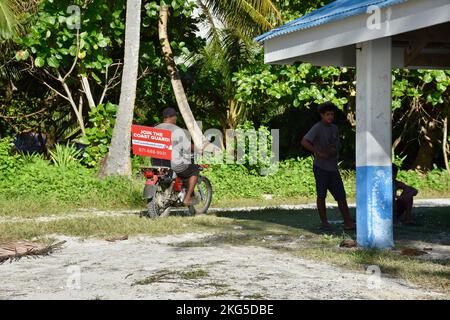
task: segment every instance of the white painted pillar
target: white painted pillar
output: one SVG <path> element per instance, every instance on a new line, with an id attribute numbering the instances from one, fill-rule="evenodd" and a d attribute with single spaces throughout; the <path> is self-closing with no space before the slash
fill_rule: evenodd
<path id="1" fill-rule="evenodd" d="M 392 217 L 393 199 L 392 170 L 392 111 L 391 107 L 392 95 L 392 46 L 390 37 L 365 42 L 357 45 L 357 100 L 356 107 L 357 129 L 356 137 L 357 211 L 357 241 L 360 247 L 381 248 L 393 248 L 393 221 Z"/>

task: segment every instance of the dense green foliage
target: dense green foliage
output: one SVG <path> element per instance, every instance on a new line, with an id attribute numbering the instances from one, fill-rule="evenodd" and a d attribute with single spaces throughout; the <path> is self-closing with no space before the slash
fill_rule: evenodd
<path id="1" fill-rule="evenodd" d="M 214 20 L 197 1 L 177 0 L 170 3 L 169 37 L 195 119 L 203 122 L 205 130 L 211 127 L 223 129 L 236 127 L 250 120 L 257 128 L 262 125 L 281 130 L 281 159 L 287 159 L 308 156 L 300 147 L 299 140 L 318 118 L 314 105 L 327 100 L 335 102 L 340 109 L 337 120 L 343 142 L 342 158 L 344 168 L 354 168 L 355 142 L 355 75 L 352 69 L 328 67 L 319 68 L 300 63 L 290 66 L 270 66 L 263 63 L 262 48 L 253 42 L 252 37 L 264 29 L 245 26 L 256 22 L 242 14 L 242 22 L 231 12 L 232 0 L 226 5 L 209 1 L 218 17 Z M 113 114 L 103 115 L 105 122 L 100 129 L 96 109 L 99 103 L 105 106 L 118 104 L 120 78 L 123 55 L 125 8 L 123 1 L 64 1 L 42 0 L 36 8 L 28 8 L 26 35 L 15 40 L 5 52 L 11 58 L 0 69 L 0 82 L 5 84 L 0 91 L 0 135 L 5 136 L 28 132 L 38 132 L 46 135 L 50 149 L 56 144 L 70 140 L 87 144 L 84 164 L 94 167 L 103 156 L 109 143 Z M 449 114 L 449 71 L 395 70 L 393 77 L 394 148 L 397 156 L 404 158 L 403 168 L 432 169 L 434 164 L 443 169 L 444 161 L 442 149 L 442 124 Z M 159 8 L 158 1 L 143 1 L 142 18 L 140 73 L 134 122 L 145 125 L 152 125 L 160 121 L 160 112 L 164 107 L 176 105 L 162 54 L 157 31 Z M 331 1 L 275 0 L 274 3 L 284 21 L 296 18 Z M 77 17 L 67 11 L 68 5 L 79 5 L 81 9 L 79 34 L 67 26 L 78 22 Z M 88 99 L 80 77 L 87 77 L 95 106 L 86 106 Z M 73 104 L 62 97 L 68 95 L 58 78 L 60 74 L 73 97 Z M 83 104 L 80 120 L 75 111 L 80 100 Z M 208 31 L 208 40 L 199 36 L 198 30 Z M 13 77 L 8 73 L 10 69 L 23 70 Z M 80 131 L 80 124 L 86 125 L 86 137 Z M 279 24 L 274 15 L 268 21 Z M 217 20 L 227 27 L 220 30 Z"/>
<path id="2" fill-rule="evenodd" d="M 0 168 L 3 174 L 0 180 L 0 214 L 8 214 L 9 210 L 36 210 L 41 211 L 59 209 L 74 210 L 78 208 L 116 209 L 127 208 L 143 208 L 146 202 L 141 198 L 144 182 L 137 174 L 134 180 L 119 178 L 97 179 L 95 170 L 84 167 L 78 162 L 69 162 L 56 165 L 49 161 L 37 156 L 33 157 L 13 153 L 10 139 L 1 139 L 0 144 Z M 264 199 L 264 195 L 272 195 L 274 199 L 313 199 L 315 195 L 315 185 L 312 170 L 312 158 L 293 159 L 282 162 L 279 166 L 279 171 L 275 174 L 264 177 L 260 176 L 259 172 L 242 165 L 216 165 L 209 168 L 204 173 L 212 182 L 214 190 L 214 202 L 224 203 L 233 200 L 242 200 L 246 199 L 258 202 Z M 412 171 L 400 171 L 399 179 L 419 189 L 423 196 L 439 196 L 450 192 L 450 175 L 446 172 L 439 170 L 434 170 L 425 175 Z M 355 198 L 355 176 L 353 171 L 342 171 L 344 183 L 349 197 Z"/>
<path id="3" fill-rule="evenodd" d="M 140 202 L 138 193 L 132 183 L 119 180 L 98 181 L 95 176 L 99 163 L 108 151 L 116 116 L 124 52 L 125 1 L 99 0 L 42 0 L 35 2 L 18 1 L 22 12 L 11 12 L 23 25 L 20 36 L 6 25 L 4 35 L 13 38 L 8 41 L 0 40 L 3 55 L 0 59 L 0 149 L 1 199 L 16 199 L 32 194 L 39 194 L 42 198 L 86 203 L 100 194 L 115 203 Z M 264 194 L 272 194 L 278 197 L 312 196 L 314 192 L 310 155 L 300 147 L 300 139 L 319 118 L 315 105 L 328 100 L 333 101 L 339 108 L 336 119 L 342 141 L 341 162 L 349 195 L 354 197 L 355 117 L 355 73 L 352 68 L 316 67 L 302 62 L 289 66 L 264 65 L 262 48 L 252 38 L 270 27 L 301 16 L 331 1 L 273 0 L 274 7 L 259 8 L 268 15 L 258 17 L 254 8 L 232 7 L 240 2 L 174 0 L 170 2 L 169 37 L 188 100 L 196 120 L 203 121 L 203 129 L 253 128 L 260 130 L 280 129 L 280 145 L 281 161 L 277 175 L 260 176 L 263 164 L 215 166 L 206 173 L 213 179 L 217 199 L 232 198 L 257 198 Z M 402 167 L 401 178 L 420 189 L 438 192 L 448 192 L 448 174 L 443 171 L 444 165 L 443 139 L 450 139 L 442 127 L 450 112 L 450 72 L 433 70 L 394 70 L 393 75 L 393 119 L 394 161 Z M 159 1 L 144 0 L 142 10 L 141 43 L 138 87 L 134 120 L 136 124 L 153 125 L 161 121 L 161 109 L 176 105 L 158 36 Z M 40 137 L 45 143 L 43 152 L 38 155 L 10 151 L 10 145 L 16 138 L 28 134 Z M 66 9 L 77 4 L 81 9 L 79 17 Z M 136 166 L 146 160 L 134 156 L 132 163 Z M 428 172 L 427 176 L 417 173 L 415 168 Z M 71 27 L 79 22 L 81 27 L 79 31 Z"/>
<path id="4" fill-rule="evenodd" d="M 133 207 L 142 204 L 141 195 L 141 185 L 136 182 L 121 178 L 112 178 L 101 180 L 96 178 L 95 170 L 83 167 L 79 162 L 67 162 L 56 165 L 39 157 L 26 157 L 18 155 L 11 156 L 12 145 L 8 139 L 1 139 L 0 144 L 0 167 L 2 174 L 0 181 L 0 201 L 6 211 L 9 205 L 16 204 L 23 210 L 32 210 L 43 207 L 49 209 L 53 207 L 72 209 L 83 207 L 102 208 Z"/>
<path id="5" fill-rule="evenodd" d="M 96 107 L 91 108 L 89 112 L 89 122 L 90 126 L 86 129 L 86 135 L 79 140 L 86 148 L 83 157 L 83 163 L 91 167 L 95 167 L 103 156 L 105 156 L 108 151 L 108 147 L 111 141 L 117 108 L 117 106 L 108 102 L 105 107 L 102 103 Z"/>
<path id="6" fill-rule="evenodd" d="M 216 200 L 247 198 L 261 199 L 262 195 L 272 195 L 276 198 L 296 198 L 315 199 L 315 182 L 312 169 L 312 157 L 303 159 L 292 159 L 281 162 L 279 166 L 279 170 L 276 174 L 263 177 L 256 172 L 250 170 L 243 166 L 228 166 L 224 165 L 211 167 L 206 173 L 213 183 Z M 414 171 L 400 171 L 398 179 L 420 190 L 422 195 L 436 195 L 448 193 L 450 190 L 450 174 L 437 168 L 425 175 Z M 356 180 L 354 171 L 342 170 L 341 172 L 348 197 L 355 199 L 356 194 Z"/>

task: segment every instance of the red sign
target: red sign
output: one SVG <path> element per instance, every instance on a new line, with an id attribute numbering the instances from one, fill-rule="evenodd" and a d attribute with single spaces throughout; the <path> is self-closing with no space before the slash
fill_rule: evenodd
<path id="1" fill-rule="evenodd" d="M 152 127 L 148 127 L 133 125 L 132 128 L 132 137 L 133 155 L 146 156 L 159 159 L 171 160 L 172 154 L 172 136 L 171 131 L 158 129 Z"/>

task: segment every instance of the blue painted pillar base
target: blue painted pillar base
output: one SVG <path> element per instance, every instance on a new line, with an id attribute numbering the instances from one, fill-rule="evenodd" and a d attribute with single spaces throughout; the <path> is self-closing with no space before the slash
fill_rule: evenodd
<path id="1" fill-rule="evenodd" d="M 359 246 L 369 248 L 377 248 L 384 249 L 394 247 L 393 234 L 393 191 L 392 166 L 364 166 L 362 167 L 357 167 L 356 173 L 357 195 L 357 241 Z"/>

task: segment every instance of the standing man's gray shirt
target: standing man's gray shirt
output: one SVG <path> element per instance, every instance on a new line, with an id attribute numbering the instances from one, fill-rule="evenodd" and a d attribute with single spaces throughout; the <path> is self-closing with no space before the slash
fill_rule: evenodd
<path id="1" fill-rule="evenodd" d="M 191 141 L 189 133 L 181 128 L 173 124 L 167 123 L 161 123 L 154 128 L 165 130 L 168 130 L 172 132 L 172 154 L 171 167 L 175 172 L 179 173 L 184 171 L 188 168 L 191 163 Z"/>
<path id="2" fill-rule="evenodd" d="M 333 124 L 329 126 L 325 125 L 321 120 L 320 122 L 313 126 L 309 132 L 303 137 L 313 144 L 315 148 L 321 151 L 325 151 L 333 148 L 337 151 L 336 155 L 327 159 L 323 159 L 315 156 L 314 161 L 314 165 L 324 170 L 329 171 L 338 171 L 338 163 L 340 144 L 339 135 L 339 131 L 336 125 Z"/>

